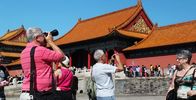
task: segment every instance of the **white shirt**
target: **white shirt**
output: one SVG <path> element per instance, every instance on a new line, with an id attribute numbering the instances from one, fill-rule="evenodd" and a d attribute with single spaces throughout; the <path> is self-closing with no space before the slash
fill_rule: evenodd
<path id="1" fill-rule="evenodd" d="M 112 74 L 115 73 L 116 69 L 116 67 L 108 64 L 98 63 L 96 63 L 93 67 L 93 69 L 92 76 L 95 81 L 97 89 L 96 88 L 96 93 L 98 97 L 101 97 L 114 96 L 114 85 L 112 77 Z"/>

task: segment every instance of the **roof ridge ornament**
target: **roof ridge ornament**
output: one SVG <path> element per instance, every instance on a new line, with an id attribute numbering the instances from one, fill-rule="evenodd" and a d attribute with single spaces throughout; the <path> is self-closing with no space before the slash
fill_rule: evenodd
<path id="1" fill-rule="evenodd" d="M 24 25 L 22 23 L 21 28 L 25 29 L 24 28 Z"/>
<path id="2" fill-rule="evenodd" d="M 155 23 L 152 28 L 151 33 L 156 29 L 157 29 L 158 25 L 158 23 Z"/>
<path id="3" fill-rule="evenodd" d="M 137 3 L 138 6 L 142 6 L 142 1 L 140 0 L 138 0 Z"/>
<path id="4" fill-rule="evenodd" d="M 152 27 L 157 28 L 158 27 L 158 23 L 154 23 L 156 24 Z"/>
<path id="5" fill-rule="evenodd" d="M 78 23 L 82 22 L 82 18 L 79 18 L 78 21 Z"/>
<path id="6" fill-rule="evenodd" d="M 155 23 L 155 27 L 158 27 L 158 23 Z"/>

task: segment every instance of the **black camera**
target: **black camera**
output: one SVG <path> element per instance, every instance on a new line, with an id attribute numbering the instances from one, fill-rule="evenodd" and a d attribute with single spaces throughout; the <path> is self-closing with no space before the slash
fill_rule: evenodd
<path id="1" fill-rule="evenodd" d="M 52 36 L 57 36 L 59 33 L 57 29 L 55 29 L 50 32 Z M 42 33 L 46 36 L 49 34 L 46 32 Z"/>

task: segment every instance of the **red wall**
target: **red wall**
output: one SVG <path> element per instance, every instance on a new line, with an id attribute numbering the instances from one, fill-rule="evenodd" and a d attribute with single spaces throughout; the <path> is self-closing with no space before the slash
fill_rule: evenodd
<path id="1" fill-rule="evenodd" d="M 150 57 L 140 58 L 128 59 L 126 60 L 126 64 L 127 66 L 134 65 L 144 65 L 149 68 L 150 64 L 155 65 L 161 65 L 162 69 L 163 67 L 167 67 L 168 64 L 172 64 L 172 65 L 177 63 L 176 60 L 176 55 L 167 55 L 163 56 Z M 193 58 L 192 56 L 192 62 L 196 62 L 196 53 L 192 54 Z"/>
<path id="2" fill-rule="evenodd" d="M 18 75 L 22 74 L 22 70 L 9 70 L 10 77 L 11 76 L 16 76 L 14 75 L 20 76 Z"/>

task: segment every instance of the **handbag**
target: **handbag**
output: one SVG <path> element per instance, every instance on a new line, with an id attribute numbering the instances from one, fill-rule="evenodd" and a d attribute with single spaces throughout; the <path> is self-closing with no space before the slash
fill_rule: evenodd
<path id="1" fill-rule="evenodd" d="M 177 86 L 174 84 L 174 89 L 173 89 L 168 92 L 166 96 L 166 100 L 177 100 Z M 175 76 L 177 76 L 177 72 L 176 73 Z M 177 70 L 176 70 L 177 71 Z"/>
<path id="2" fill-rule="evenodd" d="M 177 100 L 177 93 L 175 89 L 173 89 L 169 91 L 166 97 L 166 100 Z"/>
<path id="3" fill-rule="evenodd" d="M 91 71 L 91 76 L 89 82 L 88 80 L 87 91 L 89 97 L 89 100 L 97 100 L 96 95 L 96 86 L 95 81 L 92 76 L 93 68 Z"/>
<path id="4" fill-rule="evenodd" d="M 192 75 L 192 80 L 191 91 L 193 89 L 194 81 L 195 78 L 194 77 L 196 69 L 194 69 L 194 71 Z M 188 99 L 186 100 L 196 100 L 196 95 L 192 96 L 188 96 Z"/>

